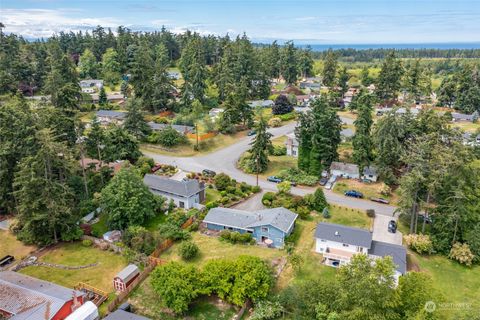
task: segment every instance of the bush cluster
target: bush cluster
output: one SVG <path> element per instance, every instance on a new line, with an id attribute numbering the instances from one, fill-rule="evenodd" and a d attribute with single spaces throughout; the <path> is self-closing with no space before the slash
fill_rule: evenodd
<path id="1" fill-rule="evenodd" d="M 310 210 L 309 205 L 302 197 L 293 195 L 289 193 L 280 192 L 278 193 L 268 192 L 263 195 L 262 199 L 262 203 L 267 207 L 271 208 L 282 207 L 289 209 L 298 214 L 300 218 L 304 219 L 310 214 Z"/>
<path id="2" fill-rule="evenodd" d="M 275 145 L 271 153 L 272 156 L 283 156 L 287 154 L 287 151 L 286 146 L 280 145 Z"/>
<path id="3" fill-rule="evenodd" d="M 417 252 L 420 254 L 429 254 L 433 252 L 433 245 L 431 240 L 429 236 L 428 235 L 418 234 L 411 234 L 404 236 L 405 243 L 406 243 L 408 247 Z"/>
<path id="4" fill-rule="evenodd" d="M 255 244 L 255 240 L 252 235 L 253 234 L 247 233 L 243 233 L 243 234 L 236 231 L 223 230 L 220 234 L 220 239 L 229 242 L 233 244 L 239 243 L 246 244 Z"/>
<path id="5" fill-rule="evenodd" d="M 278 175 L 279 178 L 286 180 L 294 182 L 301 185 L 312 186 L 316 185 L 318 181 L 318 179 L 316 176 L 312 176 L 307 174 L 301 170 L 296 168 L 289 168 L 291 169 L 286 169 L 281 171 Z"/>
<path id="6" fill-rule="evenodd" d="M 183 260 L 190 260 L 194 258 L 198 255 L 199 249 L 197 245 L 194 242 L 190 241 L 184 241 L 186 242 L 182 242 L 179 248 L 179 254 Z"/>
<path id="7" fill-rule="evenodd" d="M 282 123 L 282 120 L 278 117 L 275 117 L 271 118 L 268 122 L 268 126 L 271 127 L 275 128 L 276 127 L 280 127 Z"/>
<path id="8" fill-rule="evenodd" d="M 448 257 L 451 259 L 455 260 L 462 264 L 464 264 L 468 266 L 471 266 L 474 260 L 475 256 L 471 251 L 469 246 L 466 242 L 462 244 L 458 242 L 453 245 L 451 249 Z"/>
<path id="9" fill-rule="evenodd" d="M 288 121 L 296 119 L 296 114 L 294 112 L 290 112 L 290 113 L 283 114 L 278 116 L 278 118 L 282 121 Z"/>

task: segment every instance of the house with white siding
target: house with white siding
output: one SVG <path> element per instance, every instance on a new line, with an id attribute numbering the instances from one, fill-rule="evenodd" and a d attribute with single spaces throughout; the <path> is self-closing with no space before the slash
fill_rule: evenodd
<path id="1" fill-rule="evenodd" d="M 298 151 L 299 143 L 294 133 L 291 133 L 286 135 L 286 137 L 287 137 L 285 142 L 287 153 L 287 155 L 291 156 L 298 157 Z"/>

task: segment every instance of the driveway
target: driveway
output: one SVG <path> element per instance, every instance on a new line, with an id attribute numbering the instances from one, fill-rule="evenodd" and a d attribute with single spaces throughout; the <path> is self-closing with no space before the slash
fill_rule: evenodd
<path id="1" fill-rule="evenodd" d="M 388 232 L 388 224 L 391 219 L 397 221 L 397 218 L 393 218 L 392 216 L 376 215 L 375 220 L 374 218 L 373 234 L 372 236 L 373 240 L 400 245 L 402 244 L 402 233 L 397 230 L 396 234 Z"/>
<path id="2" fill-rule="evenodd" d="M 240 156 L 250 148 L 250 143 L 254 137 L 243 137 L 233 144 L 224 148 L 203 156 L 187 157 L 177 157 L 152 153 L 150 152 L 143 152 L 148 156 L 152 158 L 157 162 L 176 166 L 185 171 L 196 172 L 200 172 L 205 168 L 210 169 L 218 173 L 222 172 L 241 182 L 245 182 L 251 185 L 256 185 L 256 177 L 245 173 L 237 168 L 236 164 Z M 332 204 L 335 204 L 361 210 L 374 209 L 377 215 L 385 215 L 391 217 L 396 208 L 392 206 L 375 203 L 370 201 L 343 196 L 328 190 L 324 190 L 327 201 Z M 268 129 L 274 138 L 285 135 L 294 131 L 297 123 L 293 122 L 281 127 Z M 309 193 L 313 193 L 316 188 L 305 187 L 294 187 L 290 190 L 292 194 L 303 196 Z M 277 191 L 277 185 L 264 179 L 259 179 L 259 186 L 265 191 Z"/>
<path id="3" fill-rule="evenodd" d="M 265 192 L 259 192 L 248 199 L 236 205 L 231 207 L 232 208 L 240 210 L 251 211 L 256 211 L 266 209 L 266 208 L 262 203 L 262 198 Z"/>

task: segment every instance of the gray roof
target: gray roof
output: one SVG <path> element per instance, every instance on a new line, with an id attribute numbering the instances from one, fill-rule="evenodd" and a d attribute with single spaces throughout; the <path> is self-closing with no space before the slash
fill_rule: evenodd
<path id="1" fill-rule="evenodd" d="M 366 175 L 377 176 L 378 172 L 377 174 L 377 168 L 374 166 L 367 166 L 369 167 L 364 167 L 363 174 Z"/>
<path id="2" fill-rule="evenodd" d="M 124 119 L 128 113 L 124 112 L 110 110 L 98 110 L 96 114 L 97 117 L 107 117 L 119 119 Z"/>
<path id="3" fill-rule="evenodd" d="M 10 319 L 21 320 L 40 320 L 51 319 L 63 306 L 67 302 L 73 299 L 74 290 L 63 287 L 50 282 L 41 280 L 12 271 L 0 272 L 0 309 L 8 312 L 15 316 Z M 83 296 L 83 292 L 75 291 L 77 296 Z M 49 317 L 44 316 L 49 312 Z"/>
<path id="4" fill-rule="evenodd" d="M 181 125 L 161 124 L 153 122 L 148 122 L 148 124 L 152 130 L 162 130 L 170 126 L 178 132 L 182 134 L 188 133 L 193 131 L 194 128 L 191 126 Z"/>
<path id="5" fill-rule="evenodd" d="M 274 101 L 272 100 L 254 100 L 256 101 L 252 101 L 248 104 L 252 107 L 259 107 L 257 106 L 265 107 L 269 107 L 273 105 L 274 103 Z"/>
<path id="6" fill-rule="evenodd" d="M 140 273 L 139 269 L 136 265 L 132 264 L 129 264 L 129 265 L 119 272 L 115 277 L 121 279 L 125 284 L 138 274 Z"/>
<path id="7" fill-rule="evenodd" d="M 456 120 L 472 121 L 474 120 L 474 116 L 473 114 L 471 115 L 459 113 L 453 112 L 451 114 L 453 119 Z"/>
<path id="8" fill-rule="evenodd" d="M 344 172 L 350 174 L 359 174 L 359 169 L 357 165 L 355 164 L 346 163 L 340 162 L 332 162 L 330 168 L 330 170 L 335 170 Z"/>
<path id="9" fill-rule="evenodd" d="M 347 244 L 359 246 L 364 247 L 370 249 L 372 241 L 372 233 L 367 230 L 335 224 L 320 222 L 317 226 L 315 233 L 315 238 L 317 238 Z"/>
<path id="10" fill-rule="evenodd" d="M 80 83 L 79 83 L 82 88 L 89 87 L 97 86 L 99 87 L 103 86 L 103 80 L 92 79 L 88 79 L 86 80 L 81 80 Z"/>
<path id="11" fill-rule="evenodd" d="M 111 313 L 102 320 L 148 320 L 150 319 L 133 313 L 132 313 L 119 309 L 112 313 Z"/>
<path id="12" fill-rule="evenodd" d="M 199 183 L 197 179 L 192 179 L 179 181 L 168 178 L 155 175 L 151 174 L 145 174 L 143 182 L 153 191 L 165 192 L 173 194 L 184 197 L 189 197 L 196 194 L 205 189 L 204 185 Z"/>
<path id="13" fill-rule="evenodd" d="M 203 222 L 248 230 L 259 226 L 270 225 L 286 233 L 288 232 L 298 215 L 289 210 L 282 207 L 251 212 L 221 207 L 210 209 Z"/>
<path id="14" fill-rule="evenodd" d="M 406 254 L 406 250 L 404 246 L 377 241 L 373 240 L 371 244 L 371 248 L 369 250 L 369 254 L 380 257 L 391 256 L 396 266 L 396 270 L 405 275 L 407 262 Z"/>

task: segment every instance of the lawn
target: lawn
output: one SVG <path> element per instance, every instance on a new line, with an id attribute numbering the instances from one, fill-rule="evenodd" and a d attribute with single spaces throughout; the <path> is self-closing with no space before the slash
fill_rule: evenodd
<path id="1" fill-rule="evenodd" d="M 206 203 L 214 201 L 219 201 L 221 198 L 220 192 L 217 189 L 213 188 L 207 188 L 206 191 Z"/>
<path id="2" fill-rule="evenodd" d="M 0 238 L 2 242 L 0 246 L 0 258 L 1 258 L 7 255 L 11 255 L 15 257 L 16 260 L 20 260 L 27 256 L 37 248 L 34 246 L 28 246 L 24 244 L 20 241 L 16 239 L 16 238 L 11 232 L 0 230 Z"/>
<path id="3" fill-rule="evenodd" d="M 359 181 L 355 179 L 339 179 L 335 185 L 333 191 L 340 194 L 344 194 L 345 191 L 350 190 L 354 190 L 362 192 L 366 200 L 371 197 L 379 197 L 384 198 L 389 200 L 391 205 L 396 205 L 398 201 L 398 195 L 394 192 L 387 196 L 381 194 L 381 190 L 386 186 L 383 182 L 369 183 L 364 183 Z"/>
<path id="4" fill-rule="evenodd" d="M 191 144 L 177 146 L 172 148 L 166 148 L 159 145 L 145 144 L 141 145 L 141 151 L 151 152 L 152 153 L 161 154 L 179 157 L 190 157 L 209 153 L 228 146 L 232 144 L 245 137 L 248 131 L 242 131 L 231 135 L 218 134 L 218 135 L 210 139 L 204 141 L 200 143 L 200 151 L 196 151 L 192 148 L 195 145 L 196 141 L 192 139 L 189 140 Z"/>
<path id="5" fill-rule="evenodd" d="M 128 299 L 128 302 L 131 303 L 134 308 L 136 313 L 146 316 L 154 320 L 192 319 L 213 320 L 217 319 L 222 320 L 232 319 L 236 311 L 231 305 L 224 303 L 216 297 L 202 297 L 196 300 L 190 307 L 187 313 L 183 316 L 179 317 L 175 317 L 165 312 L 161 298 L 154 292 L 150 282 L 149 276 L 141 285 L 134 290 Z"/>
<path id="6" fill-rule="evenodd" d="M 337 151 L 339 155 L 339 161 L 342 162 L 349 163 L 353 163 L 353 156 L 352 158 L 353 151 L 353 147 L 351 142 L 342 142 L 338 147 Z"/>
<path id="7" fill-rule="evenodd" d="M 474 133 L 478 130 L 480 130 L 480 122 L 476 122 L 476 123 L 465 121 L 461 121 L 463 122 L 455 122 L 451 124 L 452 127 L 456 127 L 461 129 L 467 132 Z"/>
<path id="8" fill-rule="evenodd" d="M 208 260 L 222 258 L 233 259 L 241 255 L 246 255 L 255 256 L 267 261 L 282 257 L 286 255 L 285 251 L 277 249 L 266 248 L 256 245 L 231 244 L 220 240 L 218 237 L 204 235 L 199 232 L 192 233 L 192 239 L 199 248 L 199 256 L 191 261 L 187 262 L 187 263 L 202 267 Z M 178 261 L 182 260 L 178 254 L 178 249 L 179 243 L 175 243 L 170 249 L 161 254 L 160 258 L 168 260 Z"/>
<path id="9" fill-rule="evenodd" d="M 99 264 L 96 266 L 79 270 L 67 270 L 38 266 L 31 266 L 20 270 L 20 272 L 43 280 L 50 281 L 69 288 L 72 288 L 80 282 L 86 283 L 104 291 L 109 292 L 113 291 L 113 284 L 112 286 L 113 277 L 127 265 L 126 261 L 122 256 L 109 251 L 105 251 L 92 247 L 85 247 L 78 241 L 73 243 L 63 243 L 44 254 L 39 260 L 43 262 L 72 266 L 80 266 L 95 263 Z"/>
<path id="10" fill-rule="evenodd" d="M 292 156 L 288 156 L 284 155 L 286 156 L 269 156 L 269 158 L 270 162 L 269 162 L 267 170 L 261 174 L 260 175 L 260 176 L 265 178 L 269 176 L 276 175 L 281 171 L 287 169 L 292 168 L 296 168 L 297 166 L 297 158 Z"/>
<path id="11" fill-rule="evenodd" d="M 466 303 L 471 304 L 470 311 L 475 310 L 480 310 L 480 266 L 477 265 L 470 268 L 462 265 L 443 256 L 436 255 L 432 256 L 421 256 L 415 253 L 411 253 L 412 260 L 419 266 L 421 271 L 428 273 L 432 278 L 432 284 L 442 295 L 445 303 Z M 460 307 L 458 310 L 451 311 L 462 311 Z"/>
<path id="12" fill-rule="evenodd" d="M 107 225 L 107 215 L 105 214 L 101 214 L 99 217 L 99 221 L 96 223 L 92 225 L 92 235 L 96 236 L 94 237 L 102 238 L 103 234 L 110 230 L 109 229 Z"/>

